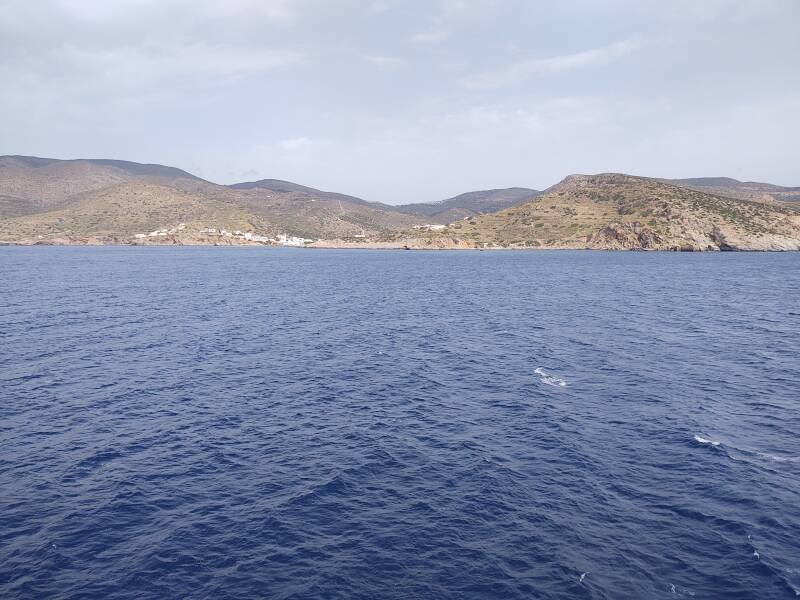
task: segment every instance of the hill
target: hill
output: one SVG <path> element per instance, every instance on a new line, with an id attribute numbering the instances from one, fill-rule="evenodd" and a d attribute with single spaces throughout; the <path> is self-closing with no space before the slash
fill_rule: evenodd
<path id="1" fill-rule="evenodd" d="M 522 188 L 470 192 L 441 202 L 396 207 L 274 179 L 223 186 L 204 180 L 178 168 L 111 160 L 63 160 L 5 155 L 0 158 L 0 243 L 185 243 L 189 244 L 252 243 L 269 243 L 282 235 L 315 240 L 315 245 L 331 247 L 494 248 L 577 248 L 672 250 L 775 250 L 800 249 L 800 203 L 790 201 L 794 189 L 722 178 L 711 178 L 670 181 L 618 174 L 574 175 L 543 192 Z"/>
<path id="2" fill-rule="evenodd" d="M 232 189 L 241 190 L 266 190 L 279 193 L 294 193 L 312 198 L 321 199 L 319 198 L 338 200 L 362 204 L 372 204 L 388 208 L 388 206 L 377 203 L 371 203 L 367 201 L 353 196 L 332 192 L 324 191 L 287 181 L 274 179 L 266 179 L 258 181 L 238 183 L 227 186 Z"/>
<path id="3" fill-rule="evenodd" d="M 713 195 L 647 178 L 616 174 L 591 175 L 577 175 L 568 177 L 545 194 L 527 203 L 492 214 L 475 217 L 453 224 L 441 233 L 423 235 L 407 244 L 413 247 L 449 247 L 583 248 L 604 249 L 688 250 L 800 250 L 800 212 L 788 207 Z"/>
<path id="4" fill-rule="evenodd" d="M 397 210 L 409 214 L 419 214 L 424 215 L 434 222 L 447 224 L 467 217 L 494 212 L 520 204 L 529 200 L 542 192 L 527 188 L 507 188 L 490 190 L 468 192 L 439 202 L 406 204 L 392 207 Z"/>
<path id="5" fill-rule="evenodd" d="M 773 203 L 778 202 L 800 202 L 800 187 L 784 187 L 767 183 L 753 182 L 743 182 L 729 177 L 710 177 L 708 178 L 664 179 L 660 181 L 683 187 L 720 196 L 756 201 Z"/>
<path id="6" fill-rule="evenodd" d="M 172 187 L 142 182 L 128 182 L 83 194 L 80 199 L 66 207 L 13 219 L 0 221 L 0 241 L 32 241 L 43 243 L 132 243 L 137 235 L 159 230 L 174 231 L 174 235 L 157 237 L 158 241 L 173 241 L 195 239 L 200 231 L 213 225 L 215 229 L 223 228 L 231 231 L 256 229 L 274 234 L 272 224 L 222 199 L 199 198 L 194 194 Z"/>
<path id="7" fill-rule="evenodd" d="M 142 164 L 123 161 L 100 159 L 61 160 L 26 156 L 0 156 L 0 195 L 5 199 L 0 202 L 0 218 L 45 211 L 63 207 L 80 198 L 81 194 L 132 181 L 140 181 L 177 186 L 204 183 L 202 179 L 176 168 L 160 165 Z"/>
<path id="8" fill-rule="evenodd" d="M 280 233 L 308 238 L 375 236 L 409 228 L 425 222 L 425 218 L 395 211 L 390 207 L 352 197 L 274 180 L 229 186 L 217 185 L 173 167 L 106 160 L 58 160 L 33 157 L 0 156 L 0 242 L 124 243 L 136 235 L 158 230 L 174 230 L 181 222 L 185 225 L 181 232 L 154 241 L 209 243 L 220 241 L 199 235 L 203 229 L 245 230 L 272 237 Z"/>

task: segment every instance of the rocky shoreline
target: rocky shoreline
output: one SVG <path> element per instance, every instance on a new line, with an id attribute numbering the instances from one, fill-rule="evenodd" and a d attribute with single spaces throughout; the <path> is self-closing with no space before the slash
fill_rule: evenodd
<path id="1" fill-rule="evenodd" d="M 317 240 L 301 247 L 293 246 L 300 249 L 367 250 L 444 251 L 449 250 L 492 251 L 558 251 L 570 250 L 628 252 L 632 251 L 651 252 L 783 252 L 800 251 L 800 241 L 778 236 L 771 236 L 778 239 L 766 239 L 759 243 L 747 242 L 721 245 L 661 244 L 646 247 L 620 244 L 604 244 L 580 242 L 556 244 L 526 245 L 480 245 L 457 239 L 404 239 L 400 241 L 373 241 Z M 180 246 L 203 247 L 243 247 L 284 248 L 288 246 L 248 242 L 236 240 L 211 242 L 192 239 L 160 239 L 156 241 L 135 241 L 57 238 L 45 240 L 0 240 L 0 246 L 106 246 L 129 247 L 169 247 Z"/>

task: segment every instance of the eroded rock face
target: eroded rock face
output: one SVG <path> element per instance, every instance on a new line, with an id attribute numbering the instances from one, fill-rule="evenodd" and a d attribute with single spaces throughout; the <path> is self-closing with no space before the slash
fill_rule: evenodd
<path id="1" fill-rule="evenodd" d="M 613 223 L 605 227 L 587 239 L 587 247 L 601 249 L 658 249 L 664 246 L 664 239 L 651 228 L 635 221 L 634 223 Z"/>
<path id="2" fill-rule="evenodd" d="M 720 244 L 719 249 L 725 251 L 795 251 L 800 250 L 800 239 L 777 234 L 766 233 L 758 235 L 742 235 L 735 232 L 733 233 L 727 233 L 720 237 L 717 243 Z"/>
<path id="3" fill-rule="evenodd" d="M 711 238 L 718 249 L 722 251 L 730 251 L 738 249 L 729 243 L 725 234 L 721 231 L 719 227 L 715 227 L 711 234 Z"/>
<path id="4" fill-rule="evenodd" d="M 484 243 L 517 248 L 583 248 L 611 250 L 711 251 L 796 249 L 800 243 L 800 212 L 788 207 L 717 196 L 651 179 L 613 173 L 594 175 L 572 175 L 532 201 L 492 215 L 484 215 L 453 226 L 463 236 L 479 245 Z"/>

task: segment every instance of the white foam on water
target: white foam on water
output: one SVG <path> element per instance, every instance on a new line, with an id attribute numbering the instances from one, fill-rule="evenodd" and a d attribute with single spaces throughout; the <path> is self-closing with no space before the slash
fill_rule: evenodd
<path id="1" fill-rule="evenodd" d="M 694 440 L 699 443 L 707 445 L 710 445 L 715 447 L 721 445 L 721 442 L 712 440 L 696 435 L 694 435 Z"/>
<path id="2" fill-rule="evenodd" d="M 752 463 L 757 464 L 759 460 L 754 460 L 755 458 L 779 463 L 800 463 L 800 456 L 793 456 L 777 455 L 759 451 L 751 448 L 737 446 L 726 442 L 726 447 L 730 450 L 728 453 L 731 458 L 735 460 L 739 460 L 736 455 Z M 722 442 L 702 437 L 698 435 L 694 435 L 694 440 L 698 443 L 715 447 L 722 445 Z"/>
<path id="3" fill-rule="evenodd" d="M 793 463 L 796 462 L 800 462 L 800 457 L 784 456 L 780 456 L 767 453 L 755 452 L 760 456 L 769 460 L 776 462 L 789 462 Z"/>
<path id="4" fill-rule="evenodd" d="M 565 380 L 551 375 L 549 374 L 540 367 L 539 367 L 534 370 L 535 374 L 539 375 L 541 383 L 555 387 L 566 387 L 567 384 Z"/>

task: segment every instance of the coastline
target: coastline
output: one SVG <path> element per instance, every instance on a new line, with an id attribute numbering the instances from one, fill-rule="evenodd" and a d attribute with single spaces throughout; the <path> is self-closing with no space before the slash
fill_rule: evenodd
<path id="1" fill-rule="evenodd" d="M 698 248 L 676 247 L 672 248 L 616 247 L 595 247 L 583 245 L 511 246 L 486 246 L 482 247 L 466 245 L 430 245 L 416 244 L 412 245 L 384 242 L 343 243 L 326 241 L 319 241 L 303 246 L 289 246 L 255 243 L 206 243 L 194 241 L 170 241 L 145 243 L 125 242 L 72 241 L 61 240 L 55 241 L 32 240 L 12 241 L 0 240 L 0 247 L 126 247 L 130 248 L 159 247 L 169 248 L 182 247 L 290 249 L 299 250 L 347 250 L 378 251 L 382 250 L 426 252 L 447 251 L 495 252 L 500 251 L 527 252 L 573 251 L 673 253 L 739 253 L 743 252 L 756 253 L 800 252 L 800 247 L 790 248 L 756 248 L 752 247 L 734 248 Z"/>

